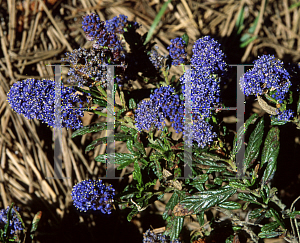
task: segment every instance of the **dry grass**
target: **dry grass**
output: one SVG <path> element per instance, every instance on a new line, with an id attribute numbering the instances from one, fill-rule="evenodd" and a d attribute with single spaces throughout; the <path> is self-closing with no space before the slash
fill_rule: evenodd
<path id="1" fill-rule="evenodd" d="M 86 178 L 94 178 L 105 175 L 103 167 L 93 161 L 94 156 L 105 151 L 105 145 L 97 148 L 94 153 L 85 155 L 83 151 L 85 145 L 91 140 L 91 136 L 83 136 L 81 140 L 74 142 L 71 138 L 71 131 L 63 130 L 63 174 L 72 180 L 49 180 L 45 177 L 53 177 L 52 132 L 38 121 L 33 119 L 29 121 L 13 112 L 6 100 L 6 95 L 11 85 L 17 81 L 30 77 L 37 78 L 54 78 L 53 68 L 46 65 L 59 63 L 65 52 L 89 44 L 85 39 L 81 26 L 81 16 L 95 11 L 103 21 L 116 15 L 125 14 L 132 20 L 139 22 L 143 26 L 139 31 L 143 34 L 148 31 L 163 2 L 158 0 L 127 1 L 67 0 L 69 1 L 55 0 L 48 1 L 34 0 L 19 1 L 15 0 L 0 0 L 0 38 L 1 42 L 0 59 L 0 113 L 1 117 L 0 144 L 1 161 L 0 172 L 0 181 L 1 207 L 7 207 L 13 201 L 24 209 L 27 225 L 39 208 L 35 208 L 29 205 L 38 205 L 44 208 L 44 223 L 52 226 L 59 223 L 67 212 L 71 204 L 70 193 L 72 187 L 76 182 Z M 264 1 L 235 0 L 227 1 L 199 1 L 181 0 L 170 3 L 163 17 L 154 34 L 154 39 L 161 53 L 166 54 L 170 39 L 180 36 L 186 32 L 190 39 L 188 50 L 190 55 L 193 42 L 203 35 L 212 35 L 223 43 L 230 59 L 231 63 L 250 62 L 258 55 L 267 51 L 275 53 L 278 58 L 285 59 L 293 63 L 300 60 L 300 7 L 288 9 L 294 1 L 270 1 L 264 10 Z M 253 34 L 258 36 L 256 40 L 251 43 L 244 49 L 235 50 L 236 32 L 235 25 L 242 7 L 245 13 L 245 30 L 249 29 L 255 18 L 259 15 L 258 23 Z M 94 117 L 87 114 L 84 118 L 84 125 L 89 124 Z M 66 72 L 65 68 L 62 76 L 66 80 Z M 174 74 L 180 74 L 180 71 L 173 70 Z"/>

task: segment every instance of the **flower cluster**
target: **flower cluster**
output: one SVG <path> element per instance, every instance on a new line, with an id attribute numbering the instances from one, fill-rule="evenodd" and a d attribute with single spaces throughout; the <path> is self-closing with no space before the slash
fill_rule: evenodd
<path id="1" fill-rule="evenodd" d="M 55 123 L 55 81 L 44 79 L 40 80 L 32 79 L 28 79 L 23 81 L 19 81 L 13 85 L 7 95 L 8 96 L 7 100 L 14 111 L 25 116 L 28 119 L 32 119 L 36 118 L 52 127 L 58 127 Z M 77 129 L 83 126 L 79 117 L 83 115 L 83 111 L 79 109 L 74 108 L 75 103 L 80 102 L 79 97 L 75 94 L 76 90 L 71 87 L 65 87 L 61 84 L 61 103 L 62 127 Z M 82 106 L 80 103 L 80 109 Z"/>
<path id="2" fill-rule="evenodd" d="M 263 55 L 254 61 L 254 65 L 252 69 L 248 70 L 240 80 L 240 85 L 242 90 L 246 96 L 253 95 L 257 95 L 257 94 L 261 95 L 268 90 L 272 91 L 277 90 L 273 97 L 280 101 L 284 99 L 285 95 L 288 91 L 291 84 L 289 80 L 290 76 L 286 69 L 284 67 L 282 61 L 275 59 L 274 55 Z"/>
<path id="3" fill-rule="evenodd" d="M 187 54 L 185 48 L 186 48 L 186 44 L 182 38 L 177 37 L 177 38 L 171 40 L 171 45 L 168 47 L 167 48 L 172 59 L 172 65 L 179 65 L 185 63 L 187 58 Z"/>
<path id="4" fill-rule="evenodd" d="M 227 72 L 228 66 L 225 60 L 226 58 L 225 54 L 222 52 L 220 44 L 210 36 L 206 36 L 199 39 L 195 42 L 192 50 L 193 54 L 191 58 L 191 64 L 194 69 L 198 72 L 202 73 L 206 76 L 213 74 L 217 74 L 221 77 Z"/>
<path id="5" fill-rule="evenodd" d="M 175 91 L 173 87 L 169 86 L 164 86 L 154 90 L 154 94 L 150 95 L 150 100 L 144 100 L 138 104 L 135 115 L 136 121 L 136 126 L 139 130 L 144 129 L 149 130 L 152 124 L 153 125 L 160 130 L 164 123 L 165 118 L 169 118 L 172 123 L 175 120 L 178 114 L 183 114 L 183 102 L 180 100 L 178 95 L 174 93 Z"/>
<path id="6" fill-rule="evenodd" d="M 181 241 L 177 239 L 172 241 L 169 240 L 167 236 L 160 234 L 162 233 L 156 234 L 149 229 L 144 233 L 143 234 L 143 243 L 181 243 Z"/>
<path id="7" fill-rule="evenodd" d="M 279 115 L 273 116 L 271 114 L 271 117 L 277 117 L 277 120 L 282 121 L 288 121 L 292 118 L 294 117 L 294 111 L 293 111 L 289 109 L 284 111 L 283 111 L 278 114 Z"/>
<path id="8" fill-rule="evenodd" d="M 90 180 L 84 180 L 78 183 L 74 186 L 71 194 L 74 206 L 81 211 L 85 212 L 89 210 L 100 210 L 104 214 L 111 214 L 111 210 L 112 206 L 111 204 L 113 201 L 113 197 L 115 194 L 115 189 L 111 186 L 105 186 L 101 180 L 94 180 L 88 179 Z"/>
<path id="9" fill-rule="evenodd" d="M 9 223 L 10 235 L 14 235 L 17 230 L 22 230 L 24 229 L 21 222 L 17 216 L 15 211 L 14 208 L 12 208 L 11 213 L 11 219 Z M 7 209 L 2 209 L 0 212 L 0 227 L 3 229 L 6 224 L 8 220 L 7 215 L 10 207 L 8 205 Z M 15 207 L 19 213 L 19 207 L 15 206 Z"/>

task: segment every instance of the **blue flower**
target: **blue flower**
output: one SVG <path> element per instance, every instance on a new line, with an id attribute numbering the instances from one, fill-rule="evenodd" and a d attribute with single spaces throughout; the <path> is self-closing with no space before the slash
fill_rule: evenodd
<path id="1" fill-rule="evenodd" d="M 167 48 L 172 59 L 172 65 L 176 66 L 181 64 L 185 63 L 187 58 L 187 54 L 185 48 L 186 48 L 186 44 L 183 40 L 183 39 L 178 37 L 176 38 L 171 40 L 171 45 L 168 47 Z"/>
<path id="2" fill-rule="evenodd" d="M 248 70 L 240 80 L 240 86 L 242 90 L 246 96 L 253 95 L 258 95 L 256 94 L 262 95 L 264 91 L 269 89 L 271 91 L 276 90 L 275 96 L 277 100 L 283 100 L 285 95 L 288 91 L 291 84 L 290 80 L 290 75 L 284 67 L 282 61 L 275 59 L 274 55 L 263 55 L 254 61 L 254 65 L 252 69 Z"/>
<path id="3" fill-rule="evenodd" d="M 85 212 L 89 210 L 100 210 L 104 214 L 111 214 L 112 205 L 111 204 L 115 195 L 115 189 L 110 186 L 105 186 L 101 180 L 94 180 L 88 179 L 90 180 L 84 180 L 78 183 L 74 186 L 71 194 L 74 206 L 81 211 Z"/>
<path id="4" fill-rule="evenodd" d="M 136 22 L 126 20 L 129 18 L 127 16 L 120 14 L 119 16 L 115 16 L 115 17 L 105 22 L 105 27 L 108 32 L 113 33 L 123 34 L 125 31 L 129 26 L 134 28 L 135 29 L 139 28 L 141 26 Z"/>
<path id="5" fill-rule="evenodd" d="M 32 79 L 28 79 L 23 81 L 19 81 L 13 85 L 7 95 L 7 101 L 11 106 L 13 110 L 19 114 L 21 114 L 28 119 L 32 119 L 36 118 L 47 124 L 52 127 L 56 127 L 55 122 L 55 81 L 44 79 L 40 80 Z M 61 103 L 62 127 L 77 129 L 82 127 L 82 123 L 79 117 L 84 115 L 82 111 L 78 109 L 74 108 L 74 104 L 80 101 L 79 97 L 75 94 L 76 90 L 71 87 L 65 87 L 61 84 Z"/>
<path id="6" fill-rule="evenodd" d="M 199 39 L 195 42 L 192 50 L 193 54 L 191 58 L 191 64 L 195 70 L 204 74 L 205 76 L 213 74 L 217 74 L 222 77 L 228 70 L 228 66 L 225 61 L 226 57 L 224 53 L 222 52 L 221 47 L 219 43 L 209 36 L 206 36 Z"/>
<path id="7" fill-rule="evenodd" d="M 10 231 L 9 233 L 10 235 L 14 235 L 15 234 L 17 230 L 22 230 L 24 229 L 21 222 L 17 216 L 15 211 L 13 207 L 11 213 L 11 219 L 9 223 L 9 227 Z M 2 209 L 0 212 L 0 225 L 1 229 L 4 229 L 4 227 L 6 224 L 8 220 L 7 215 L 10 207 L 8 205 L 7 209 Z M 15 207 L 19 213 L 19 207 L 15 206 Z"/>
<path id="8" fill-rule="evenodd" d="M 85 33 L 88 40 L 91 41 L 95 39 L 95 38 L 99 38 L 106 32 L 105 27 L 105 22 L 100 20 L 99 16 L 93 13 L 85 16 L 83 16 L 82 27 Z"/>

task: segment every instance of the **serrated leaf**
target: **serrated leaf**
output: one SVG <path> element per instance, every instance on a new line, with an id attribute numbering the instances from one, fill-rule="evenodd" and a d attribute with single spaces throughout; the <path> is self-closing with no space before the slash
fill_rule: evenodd
<path id="1" fill-rule="evenodd" d="M 135 206 L 129 214 L 128 213 L 127 220 L 130 222 L 135 215 L 136 217 L 137 212 L 138 214 L 138 210 Z"/>
<path id="2" fill-rule="evenodd" d="M 30 236 L 32 240 L 34 238 L 34 234 L 37 229 L 39 221 L 40 221 L 42 215 L 42 211 L 38 211 L 40 212 L 36 213 L 33 219 L 31 228 L 30 232 Z"/>
<path id="3" fill-rule="evenodd" d="M 107 130 L 107 123 L 105 122 L 101 122 L 93 125 L 85 126 L 77 130 L 72 133 L 72 138 L 83 135 L 88 133 L 101 131 L 103 130 Z"/>
<path id="4" fill-rule="evenodd" d="M 215 178 L 214 180 L 214 184 L 221 185 L 222 185 L 223 181 L 222 179 L 218 177 L 219 178 Z"/>
<path id="5" fill-rule="evenodd" d="M 261 238 L 274 238 L 282 235 L 284 232 L 261 232 L 257 235 Z"/>
<path id="6" fill-rule="evenodd" d="M 200 211 L 204 211 L 209 208 L 217 204 L 221 203 L 225 201 L 236 192 L 236 190 L 227 185 L 218 189 L 212 189 L 205 191 L 198 192 L 191 196 L 184 198 L 181 203 L 185 205 L 185 208 L 187 208 L 187 210 L 192 211 L 192 210 L 196 213 Z"/>
<path id="7" fill-rule="evenodd" d="M 241 208 L 241 204 L 233 201 L 226 201 L 224 202 L 223 202 L 217 205 L 220 207 L 223 208 L 230 210 L 239 209 Z"/>
<path id="8" fill-rule="evenodd" d="M 127 140 L 126 145 L 127 148 L 132 154 L 137 155 L 139 154 L 133 149 L 133 141 L 131 140 Z"/>
<path id="9" fill-rule="evenodd" d="M 233 151 L 232 149 L 231 155 L 235 156 L 236 154 L 240 149 L 242 145 L 243 144 L 242 139 L 249 126 L 253 121 L 259 117 L 257 113 L 255 113 L 243 124 L 245 125 L 241 126 L 236 134 L 234 139 L 235 143 L 235 146 L 233 146 Z"/>
<path id="10" fill-rule="evenodd" d="M 134 140 L 135 142 L 133 146 L 137 148 L 140 153 L 145 156 L 146 154 L 146 153 L 143 143 L 139 141 L 138 140 L 139 133 L 138 132 L 135 136 L 134 134 Z"/>
<path id="11" fill-rule="evenodd" d="M 276 127 L 272 127 L 268 133 L 264 146 L 262 153 L 261 160 L 261 166 L 263 166 L 263 164 L 267 163 L 267 165 L 262 178 L 263 184 L 265 183 L 276 170 L 277 163 L 277 159 L 279 152 L 280 143 L 279 140 L 279 136 L 280 130 Z"/>
<path id="12" fill-rule="evenodd" d="M 189 37 L 186 33 L 181 36 L 181 37 L 187 46 L 189 42 Z"/>
<path id="13" fill-rule="evenodd" d="M 274 231 L 278 228 L 280 224 L 277 222 L 272 222 L 267 224 L 266 224 L 261 228 L 261 232 L 270 232 Z"/>
<path id="14" fill-rule="evenodd" d="M 143 182 L 142 181 L 142 177 L 140 165 L 139 165 L 137 160 L 134 161 L 134 165 L 133 178 L 138 181 L 139 186 L 142 186 Z"/>
<path id="15" fill-rule="evenodd" d="M 258 202 L 256 197 L 250 194 L 243 193 L 239 193 L 238 196 L 239 199 L 245 201 L 246 201 L 260 205 L 262 204 Z"/>
<path id="16" fill-rule="evenodd" d="M 244 168 L 244 172 L 246 171 L 250 164 L 251 163 L 257 158 L 259 154 L 260 148 L 262 141 L 264 129 L 264 117 L 262 117 L 258 123 L 254 130 L 251 134 L 249 140 L 248 145 L 245 151 Z"/>

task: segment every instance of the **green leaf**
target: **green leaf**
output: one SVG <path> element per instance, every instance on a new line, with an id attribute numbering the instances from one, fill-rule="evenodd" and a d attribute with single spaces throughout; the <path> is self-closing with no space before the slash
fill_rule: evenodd
<path id="1" fill-rule="evenodd" d="M 174 221 L 172 223 L 173 225 L 171 233 L 169 236 L 171 241 L 175 240 L 179 238 L 179 235 L 182 229 L 184 220 L 184 217 L 175 217 Z"/>
<path id="2" fill-rule="evenodd" d="M 257 235 L 261 238 L 274 238 L 282 235 L 284 232 L 261 232 Z"/>
<path id="3" fill-rule="evenodd" d="M 181 36 L 181 37 L 185 43 L 186 45 L 187 46 L 189 42 L 189 37 L 186 33 Z"/>
<path id="4" fill-rule="evenodd" d="M 171 212 L 174 208 L 179 202 L 180 197 L 178 193 L 177 192 L 176 190 L 171 197 L 166 205 L 165 210 L 162 216 L 162 217 L 165 221 L 169 216 L 169 210 L 171 210 Z"/>
<path id="5" fill-rule="evenodd" d="M 129 109 L 136 109 L 137 107 L 137 105 L 134 99 L 132 98 L 130 98 L 129 101 Z"/>
<path id="6" fill-rule="evenodd" d="M 256 209 L 252 210 L 249 214 L 249 219 L 259 218 L 260 217 L 266 213 L 266 210 L 261 208 Z"/>
<path id="7" fill-rule="evenodd" d="M 107 142 L 107 137 L 101 137 L 103 138 L 99 138 L 95 140 L 90 144 L 86 147 L 85 152 L 88 152 L 93 149 L 97 146 Z M 125 141 L 129 139 L 133 139 L 131 135 L 121 134 L 123 133 L 118 133 L 114 135 L 114 140 L 117 141 Z"/>
<path id="8" fill-rule="evenodd" d="M 256 197 L 250 194 L 244 193 L 239 193 L 238 196 L 239 199 L 245 201 L 249 201 L 247 202 L 254 203 L 260 205 L 262 204 L 258 202 Z"/>
<path id="9" fill-rule="evenodd" d="M 281 226 L 285 229 L 285 226 L 283 221 L 279 214 L 275 209 L 271 208 L 270 209 L 269 208 L 270 212 L 275 219 L 280 225 Z"/>
<path id="10" fill-rule="evenodd" d="M 128 213 L 127 220 L 130 222 L 135 215 L 136 217 L 137 212 L 138 214 L 138 210 L 135 206 L 129 214 Z"/>
<path id="11" fill-rule="evenodd" d="M 266 163 L 267 163 L 267 165 L 262 178 L 263 183 L 261 184 L 265 184 L 265 183 L 276 170 L 277 163 L 277 159 L 279 152 L 280 144 L 279 139 L 279 135 L 280 131 L 278 127 L 272 127 L 268 133 L 264 146 L 262 153 L 261 160 L 261 166 Z"/>
<path id="12" fill-rule="evenodd" d="M 240 11 L 235 25 L 237 30 L 237 35 L 241 35 L 240 34 L 242 31 L 244 27 L 243 23 L 244 21 L 244 7 L 242 7 Z"/>
<path id="13" fill-rule="evenodd" d="M 224 208 L 230 210 L 240 209 L 241 208 L 241 204 L 233 201 L 226 201 L 217 205 L 222 208 Z"/>
<path id="14" fill-rule="evenodd" d="M 196 215 L 198 221 L 201 227 L 202 226 L 203 226 L 205 222 L 204 215 L 204 211 L 200 212 L 200 213 Z"/>
<path id="15" fill-rule="evenodd" d="M 133 146 L 137 148 L 138 150 L 142 155 L 146 156 L 146 153 L 143 143 L 138 141 L 138 138 L 139 134 L 138 132 L 135 136 L 134 134 L 134 140 L 135 142 Z"/>
<path id="16" fill-rule="evenodd" d="M 297 104 L 297 113 L 299 116 L 300 112 L 300 92 L 299 94 L 299 98 Z"/>
<path id="17" fill-rule="evenodd" d="M 218 185 L 222 185 L 223 181 L 222 179 L 218 177 L 219 178 L 215 178 L 214 180 L 214 184 Z"/>
<path id="18" fill-rule="evenodd" d="M 240 43 L 240 48 L 243 48 L 250 44 L 250 43 L 256 39 L 257 39 L 257 36 L 254 36 L 252 37 L 248 40 L 244 42 L 241 44 Z"/>
<path id="19" fill-rule="evenodd" d="M 265 224 L 261 229 L 262 232 L 270 232 L 274 231 L 278 228 L 280 224 L 277 222 L 270 222 L 272 223 Z"/>
<path id="20" fill-rule="evenodd" d="M 244 173 L 250 165 L 250 163 L 254 163 L 252 162 L 257 158 L 259 154 L 260 148 L 262 141 L 264 129 L 264 118 L 262 117 L 258 123 L 254 130 L 251 134 L 249 140 L 248 145 L 245 151 L 244 168 Z"/>
<path id="21" fill-rule="evenodd" d="M 115 153 L 115 164 L 122 164 L 133 159 L 134 159 L 135 156 L 133 154 L 127 153 Z M 107 156 L 106 154 L 104 155 L 100 155 L 95 158 L 96 161 L 100 162 L 105 163 L 106 161 Z M 105 162 L 104 161 L 105 159 Z"/>
<path id="22" fill-rule="evenodd" d="M 242 183 L 234 181 L 230 181 L 229 184 L 232 188 L 244 190 L 246 190 L 246 186 Z"/>
<path id="23" fill-rule="evenodd" d="M 259 117 L 257 113 L 254 113 L 244 124 L 244 126 L 241 126 L 236 134 L 234 139 L 235 143 L 232 150 L 231 155 L 235 157 L 236 154 L 240 149 L 243 143 L 242 141 L 244 134 L 247 130 L 250 124 Z"/>
<path id="24" fill-rule="evenodd" d="M 127 149 L 133 154 L 136 156 L 140 154 L 134 150 L 133 147 L 133 141 L 131 140 L 127 140 L 126 145 Z"/>
<path id="25" fill-rule="evenodd" d="M 101 107 L 107 107 L 107 101 L 101 99 L 97 99 L 95 97 L 92 101 L 92 103 L 97 104 Z"/>
<path id="26" fill-rule="evenodd" d="M 73 87 L 78 91 L 83 92 L 89 94 L 91 94 L 92 98 L 101 98 L 101 94 L 99 94 L 99 93 L 92 90 L 86 90 L 82 88 L 75 86 Z"/>
<path id="27" fill-rule="evenodd" d="M 300 211 L 295 211 L 288 213 L 288 216 L 293 219 L 296 217 L 298 220 L 300 217 Z"/>
<path id="28" fill-rule="evenodd" d="M 107 130 L 107 123 L 105 122 L 101 122 L 93 125 L 85 126 L 77 130 L 72 133 L 72 138 L 79 136 L 81 136 L 88 133 L 101 131 L 103 130 Z"/>
<path id="29" fill-rule="evenodd" d="M 136 181 L 137 180 L 138 183 L 140 187 L 141 187 L 143 183 L 142 181 L 142 177 L 140 165 L 139 165 L 137 160 L 134 161 L 134 166 L 133 177 Z"/>
<path id="30" fill-rule="evenodd" d="M 30 236 L 32 240 L 34 238 L 34 234 L 37 229 L 39 221 L 40 221 L 42 215 L 42 211 L 40 211 L 36 213 L 33 219 L 31 228 L 30 232 Z"/>
<path id="31" fill-rule="evenodd" d="M 187 211 L 192 211 L 196 212 L 200 211 L 204 211 L 209 208 L 217 204 L 219 204 L 225 201 L 236 192 L 236 190 L 227 185 L 218 189 L 212 189 L 205 191 L 198 192 L 191 196 L 189 196 L 183 199 L 181 203 L 185 204 L 185 208 L 189 210 Z"/>
<path id="32" fill-rule="evenodd" d="M 146 39 L 144 43 L 144 45 L 148 43 L 149 42 L 151 38 L 154 33 L 154 31 L 159 22 L 160 22 L 161 18 L 165 12 L 168 6 L 168 5 L 171 1 L 172 0 L 167 0 L 169 1 L 165 2 L 156 16 L 148 32 Z"/>

